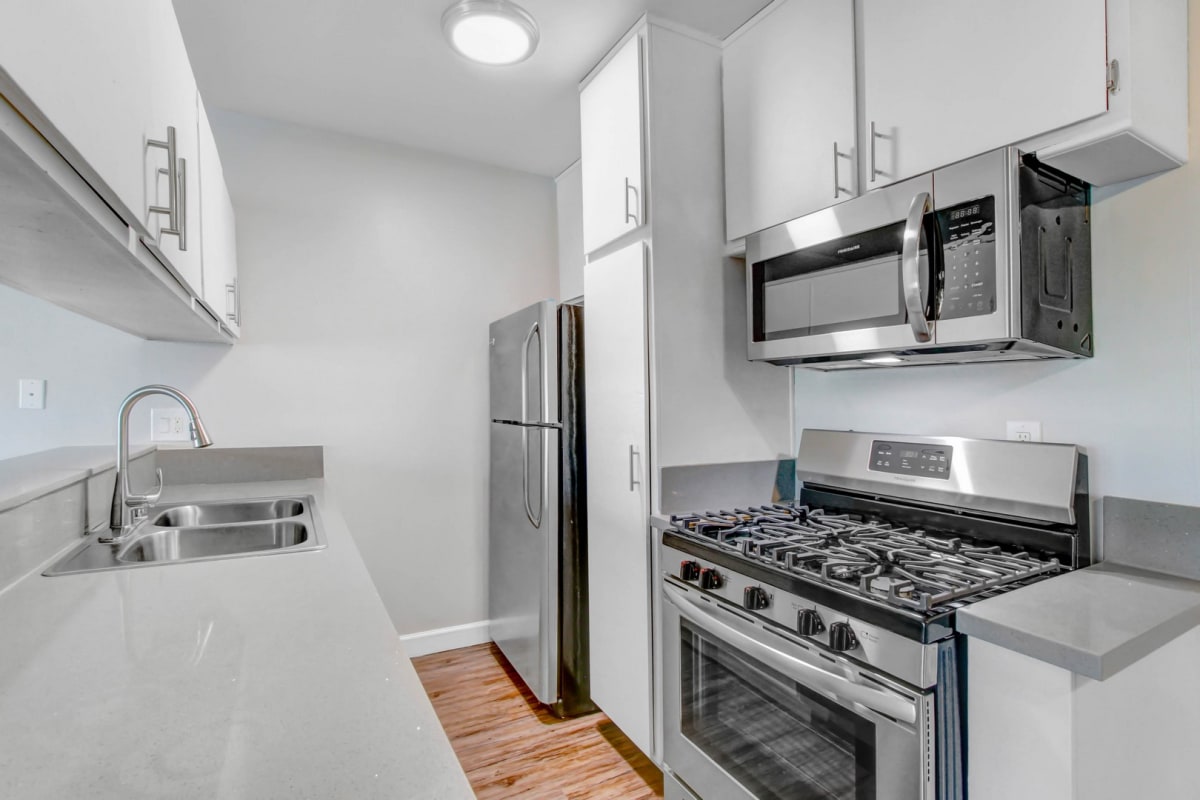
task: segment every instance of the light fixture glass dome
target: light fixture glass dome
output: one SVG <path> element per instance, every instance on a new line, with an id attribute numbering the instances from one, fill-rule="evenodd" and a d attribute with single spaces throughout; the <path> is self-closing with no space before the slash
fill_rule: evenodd
<path id="1" fill-rule="evenodd" d="M 515 64 L 528 58 L 536 49 L 539 37 L 537 24 L 530 14 L 509 0 L 460 0 L 445 11 L 442 17 L 443 32 L 455 51 L 473 61 L 490 65 L 502 65 Z"/>

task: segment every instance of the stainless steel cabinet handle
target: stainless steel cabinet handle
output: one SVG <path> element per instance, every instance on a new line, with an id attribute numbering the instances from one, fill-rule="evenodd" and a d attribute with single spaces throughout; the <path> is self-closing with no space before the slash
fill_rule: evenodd
<path id="1" fill-rule="evenodd" d="M 880 175 L 886 176 L 886 173 L 877 169 L 876 144 L 878 139 L 888 138 L 887 136 L 877 132 L 875 120 L 870 122 L 870 178 L 871 182 L 875 182 Z"/>
<path id="2" fill-rule="evenodd" d="M 186 250 L 186 160 L 177 158 L 176 128 L 168 125 L 166 140 L 147 139 L 147 146 L 166 150 L 168 165 L 166 169 L 159 169 L 158 174 L 166 173 L 168 180 L 169 206 L 150 205 L 148 209 L 150 213 L 168 216 L 168 227 L 160 229 L 160 235 L 173 235 L 178 237 L 180 250 Z"/>
<path id="3" fill-rule="evenodd" d="M 625 201 L 626 205 L 625 212 L 625 223 L 632 222 L 635 226 L 639 225 L 640 205 L 640 195 L 637 187 L 630 182 L 628 178 L 625 178 Z M 629 194 L 632 189 L 634 200 L 634 211 L 630 212 Z"/>
<path id="4" fill-rule="evenodd" d="M 631 492 L 635 491 L 636 487 L 641 484 L 638 478 L 638 471 L 635 466 L 635 461 L 640 455 L 635 445 L 629 445 L 629 480 L 630 484 L 629 488 Z"/>
<path id="5" fill-rule="evenodd" d="M 815 688 L 845 703 L 860 706 L 908 724 L 915 724 L 917 715 L 916 703 L 902 696 L 890 694 L 861 685 L 761 642 L 756 638 L 714 617 L 711 612 L 676 589 L 668 585 L 664 587 L 666 599 L 677 609 L 679 614 L 697 627 L 728 645 L 759 660 L 795 681 Z"/>
<path id="6" fill-rule="evenodd" d="M 178 175 L 177 186 L 178 196 L 175 204 L 179 211 L 178 224 L 175 233 L 178 238 L 178 244 L 181 251 L 187 251 L 187 206 L 186 202 L 187 190 L 187 180 L 186 159 L 178 158 Z"/>
<path id="7" fill-rule="evenodd" d="M 903 235 L 901 268 L 904 297 L 909 320 L 914 336 L 918 342 L 928 342 L 931 338 L 929 322 L 925 315 L 925 304 L 921 295 L 920 269 L 920 241 L 925 215 L 932 211 L 932 201 L 929 192 L 920 192 L 914 197 L 910 207 Z M 932 282 L 932 266 L 935 254 L 929 252 L 926 259 L 927 273 L 927 283 Z"/>
<path id="8" fill-rule="evenodd" d="M 240 296 L 238 290 L 237 277 L 233 282 L 225 284 L 226 292 L 226 318 L 233 323 L 240 325 Z M 231 304 L 232 300 L 232 311 L 230 310 Z"/>
<path id="9" fill-rule="evenodd" d="M 838 144 L 835 140 L 833 143 L 833 179 L 834 191 L 833 196 L 836 200 L 843 192 L 851 195 L 852 189 L 840 186 L 839 169 L 839 159 L 844 158 L 848 160 L 852 160 L 851 154 L 841 153 L 838 148 Z"/>

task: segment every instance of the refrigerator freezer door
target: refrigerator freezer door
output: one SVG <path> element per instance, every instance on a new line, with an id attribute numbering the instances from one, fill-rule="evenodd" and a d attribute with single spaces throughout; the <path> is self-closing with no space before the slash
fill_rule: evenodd
<path id="1" fill-rule="evenodd" d="M 492 323 L 490 329 L 490 420 L 549 424 L 559 422 L 558 401 L 557 307 L 553 301 L 543 301 Z"/>
<path id="2" fill-rule="evenodd" d="M 498 423 L 491 424 L 490 518 L 489 529 L 489 611 L 492 638 L 541 703 L 552 704 L 558 700 L 559 528 L 559 480 L 558 465 L 560 432 L 554 429 Z"/>

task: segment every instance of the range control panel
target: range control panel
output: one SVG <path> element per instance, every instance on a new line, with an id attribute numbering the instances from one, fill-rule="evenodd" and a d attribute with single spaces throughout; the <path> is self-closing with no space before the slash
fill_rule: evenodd
<path id="1" fill-rule="evenodd" d="M 952 319 L 991 314 L 996 310 L 996 247 L 995 198 L 991 196 L 936 212 L 942 242 L 944 266 L 944 288 L 938 319 Z"/>
<path id="2" fill-rule="evenodd" d="M 879 441 L 872 442 L 872 449 L 869 470 L 947 480 L 950 478 L 953 453 L 953 447 L 938 445 L 918 445 L 910 443 Z"/>

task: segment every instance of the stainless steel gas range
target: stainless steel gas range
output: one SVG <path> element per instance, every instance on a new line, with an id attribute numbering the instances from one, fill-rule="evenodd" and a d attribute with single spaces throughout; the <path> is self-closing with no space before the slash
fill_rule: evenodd
<path id="1" fill-rule="evenodd" d="M 661 536 L 664 759 L 669 799 L 923 800 L 961 798 L 964 790 L 962 662 L 954 611 L 966 604 L 1091 563 L 1087 457 L 1077 446 L 805 430 L 798 451 L 797 476 L 804 483 L 797 502 L 673 516 Z"/>

